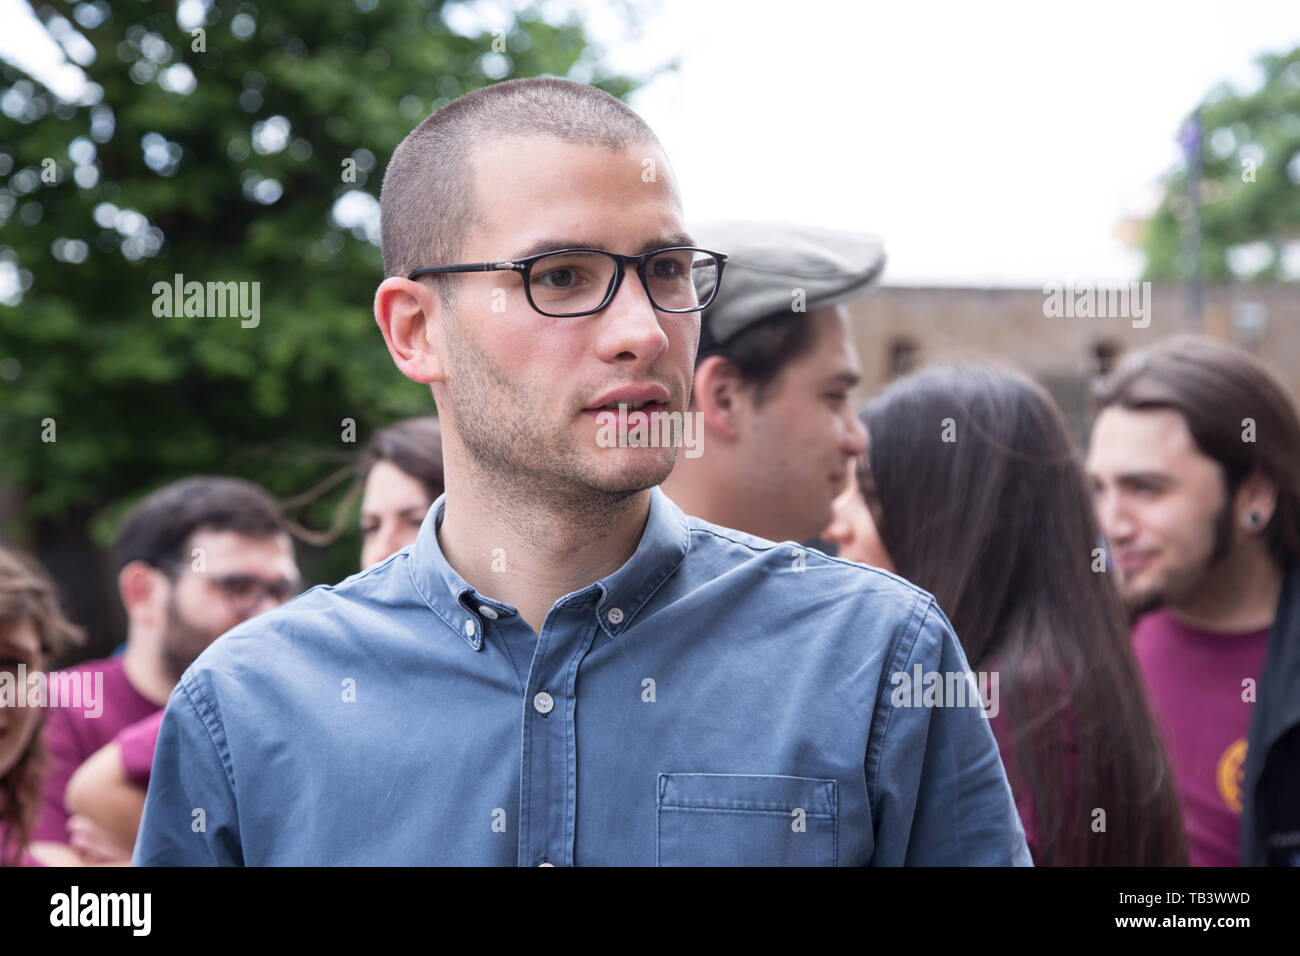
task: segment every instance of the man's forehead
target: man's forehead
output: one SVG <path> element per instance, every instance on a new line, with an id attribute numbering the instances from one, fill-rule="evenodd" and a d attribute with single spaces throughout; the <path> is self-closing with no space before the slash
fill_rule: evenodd
<path id="1" fill-rule="evenodd" d="M 812 352 L 805 358 L 827 374 L 836 374 L 843 371 L 860 373 L 860 361 L 852 333 L 851 318 L 845 305 L 816 307 L 807 313 L 807 320 L 812 322 L 816 339 Z"/>
<path id="2" fill-rule="evenodd" d="M 1129 409 L 1112 406 L 1101 411 L 1094 425 L 1089 450 L 1089 463 L 1094 467 L 1119 472 L 1166 470 L 1173 467 L 1184 467 L 1198 458 L 1209 460 L 1198 449 L 1182 414 L 1172 409 Z"/>
<path id="3" fill-rule="evenodd" d="M 595 144 L 572 143 L 548 136 L 536 137 L 506 137 L 476 146 L 471 163 L 475 213 L 468 245 L 497 250 L 494 255 L 520 256 L 556 244 L 592 246 L 632 254 L 657 239 L 686 236 L 680 197 L 661 150 L 653 144 L 633 144 L 617 149 Z"/>
<path id="4" fill-rule="evenodd" d="M 201 527 L 193 532 L 187 542 L 187 559 L 194 558 L 194 549 L 202 549 L 210 570 L 213 559 L 222 562 L 233 563 L 248 559 L 260 560 L 269 557 L 278 558 L 292 553 L 292 541 L 286 533 L 278 532 L 268 535 L 250 535 L 235 530 Z"/>

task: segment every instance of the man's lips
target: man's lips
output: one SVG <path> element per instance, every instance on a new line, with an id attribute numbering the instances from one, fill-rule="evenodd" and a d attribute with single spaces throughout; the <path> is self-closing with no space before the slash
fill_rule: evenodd
<path id="1" fill-rule="evenodd" d="M 1155 557 L 1156 551 L 1119 551 L 1113 552 L 1112 556 L 1117 569 L 1128 572 L 1139 570 L 1150 562 Z"/>
<path id="2" fill-rule="evenodd" d="M 664 410 L 670 399 L 670 391 L 664 386 L 657 383 L 640 386 L 624 386 L 605 393 L 592 402 L 584 411 L 593 413 L 601 411 L 616 411 L 618 405 L 634 406 L 644 404 L 644 411 Z M 612 409 L 603 406 L 614 405 Z"/>

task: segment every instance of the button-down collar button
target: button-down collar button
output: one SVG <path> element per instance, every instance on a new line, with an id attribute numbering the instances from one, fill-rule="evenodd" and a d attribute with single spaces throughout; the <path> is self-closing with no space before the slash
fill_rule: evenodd
<path id="1" fill-rule="evenodd" d="M 497 620 L 499 616 L 497 611 L 491 607 L 486 605 L 480 605 L 478 611 L 485 617 L 492 620 Z"/>
<path id="2" fill-rule="evenodd" d="M 540 714 L 547 714 L 554 708 L 554 701 L 552 697 L 549 693 L 542 691 L 535 695 L 533 702 L 534 707 Z"/>
<path id="3" fill-rule="evenodd" d="M 473 619 L 467 619 L 464 624 L 464 628 L 466 635 L 472 637 L 475 635 L 476 629 L 475 623 Z"/>
<path id="4" fill-rule="evenodd" d="M 617 607 L 612 607 L 607 613 L 607 618 L 611 624 L 616 625 L 620 624 L 622 621 L 624 616 L 622 610 Z"/>

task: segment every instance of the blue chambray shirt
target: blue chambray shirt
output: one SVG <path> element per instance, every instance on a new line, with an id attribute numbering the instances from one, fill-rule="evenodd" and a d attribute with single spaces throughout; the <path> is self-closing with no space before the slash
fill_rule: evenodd
<path id="1" fill-rule="evenodd" d="M 894 706 L 892 674 L 970 670 L 951 626 L 930 595 L 891 574 L 786 543 L 781 545 L 687 516 L 656 487 L 638 549 L 618 571 L 555 602 L 538 637 L 514 608 L 470 587 L 444 559 L 437 538 L 446 496 L 433 504 L 413 545 L 334 586 L 320 586 L 223 634 L 185 673 L 167 703 L 133 863 L 196 865 L 691 865 L 1026 864 L 1031 860 L 994 737 L 980 706 Z"/>

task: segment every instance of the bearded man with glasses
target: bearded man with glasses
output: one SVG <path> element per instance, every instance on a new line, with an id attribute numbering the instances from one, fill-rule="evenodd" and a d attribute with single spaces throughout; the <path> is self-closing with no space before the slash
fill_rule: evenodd
<path id="1" fill-rule="evenodd" d="M 384 278 L 375 297 L 375 317 L 398 370 L 431 388 L 441 420 L 446 492 L 431 506 L 414 545 L 332 588 L 320 588 L 232 632 L 184 677 L 165 714 L 134 862 L 141 864 L 353 864 L 568 865 L 1028 863 L 1028 852 L 993 736 L 979 708 L 895 710 L 888 674 L 969 669 L 950 627 L 930 596 L 885 573 L 689 518 L 656 487 L 672 471 L 678 449 L 663 443 L 602 444 L 599 433 L 613 414 L 682 415 L 688 408 L 702 310 L 725 280 L 725 252 L 699 248 L 687 230 L 676 179 L 652 130 L 627 106 L 597 89 L 557 78 L 503 81 L 463 96 L 426 119 L 393 153 L 381 195 Z M 206 832 L 190 829 L 195 793 L 203 794 Z"/>
<path id="2" fill-rule="evenodd" d="M 223 633 L 255 615 L 282 604 L 302 589 L 293 544 L 275 498 L 247 480 L 197 475 L 165 486 L 147 495 L 122 520 L 113 549 L 119 593 L 128 620 L 125 650 L 121 655 L 80 663 L 69 672 L 102 688 L 102 713 L 90 716 L 77 707 L 51 708 L 44 733 L 50 754 L 43 811 L 33 839 L 68 846 L 78 854 L 64 862 L 102 863 L 129 860 L 131 849 L 85 814 L 68 812 L 67 787 L 75 772 L 123 731 L 150 719 L 160 711 L 185 670 Z"/>

